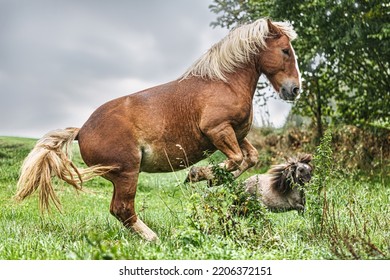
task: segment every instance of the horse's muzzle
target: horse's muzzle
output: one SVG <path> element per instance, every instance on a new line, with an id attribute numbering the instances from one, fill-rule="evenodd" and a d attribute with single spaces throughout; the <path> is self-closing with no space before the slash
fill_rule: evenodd
<path id="1" fill-rule="evenodd" d="M 297 85 L 289 83 L 290 84 L 284 85 L 280 88 L 280 97 L 284 100 L 289 101 L 293 101 L 298 98 L 300 93 L 300 89 Z"/>

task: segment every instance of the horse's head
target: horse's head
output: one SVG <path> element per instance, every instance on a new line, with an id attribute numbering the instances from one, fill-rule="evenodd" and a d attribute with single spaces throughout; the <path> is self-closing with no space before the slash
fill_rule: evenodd
<path id="1" fill-rule="evenodd" d="M 303 184 L 307 183 L 311 180 L 312 166 L 306 163 L 298 162 L 295 166 L 295 175 L 294 173 L 296 183 L 303 185 Z"/>
<path id="2" fill-rule="evenodd" d="M 269 172 L 273 177 L 271 186 L 279 192 L 281 196 L 285 197 L 288 203 L 284 206 L 285 210 L 293 210 L 304 211 L 305 205 L 305 192 L 303 186 L 311 180 L 312 168 L 310 162 L 313 157 L 309 154 L 303 154 L 295 158 L 289 158 L 285 164 L 274 166 Z"/>
<path id="3" fill-rule="evenodd" d="M 298 97 L 301 89 L 301 78 L 296 59 L 294 50 L 290 41 L 296 36 L 292 29 L 288 29 L 291 33 L 287 35 L 283 30 L 283 26 L 278 23 L 273 24 L 269 19 L 268 22 L 268 33 L 266 41 L 267 46 L 260 54 L 259 66 L 262 73 L 264 73 L 280 96 L 283 100 L 292 101 Z"/>

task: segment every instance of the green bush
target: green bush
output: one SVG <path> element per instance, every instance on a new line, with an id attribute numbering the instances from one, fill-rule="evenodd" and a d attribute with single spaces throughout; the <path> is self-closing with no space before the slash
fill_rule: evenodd
<path id="1" fill-rule="evenodd" d="M 262 204 L 260 204 L 256 197 L 246 192 L 241 182 L 234 179 L 231 173 L 215 164 L 213 164 L 213 171 L 217 178 L 218 185 L 211 187 L 205 187 L 200 184 L 196 184 L 187 202 L 188 207 L 185 222 L 182 229 L 178 235 L 184 243 L 189 243 L 195 246 L 200 246 L 203 242 L 206 236 L 216 236 L 222 238 L 229 239 L 234 242 L 245 243 L 255 247 L 259 245 L 259 234 L 266 232 L 272 234 L 271 220 L 269 219 L 267 211 Z"/>

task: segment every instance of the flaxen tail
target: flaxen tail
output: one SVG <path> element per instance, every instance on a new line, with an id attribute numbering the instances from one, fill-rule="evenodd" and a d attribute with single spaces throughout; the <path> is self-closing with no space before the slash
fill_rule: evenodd
<path id="1" fill-rule="evenodd" d="M 55 193 L 51 179 L 55 176 L 61 179 L 71 185 L 78 190 L 82 190 L 82 183 L 96 176 L 102 175 L 113 169 L 113 167 L 98 166 L 94 166 L 83 169 L 78 169 L 71 160 L 71 145 L 78 135 L 79 128 L 68 128 L 61 130 L 57 130 L 50 132 L 44 136 L 38 141 L 33 149 L 24 161 L 21 170 L 21 174 L 18 183 L 18 189 L 16 195 L 16 199 L 20 201 L 24 199 L 36 191 L 39 191 L 39 203 L 42 211 L 49 209 L 50 200 L 54 203 L 55 207 L 60 210 L 61 205 L 58 197 Z"/>

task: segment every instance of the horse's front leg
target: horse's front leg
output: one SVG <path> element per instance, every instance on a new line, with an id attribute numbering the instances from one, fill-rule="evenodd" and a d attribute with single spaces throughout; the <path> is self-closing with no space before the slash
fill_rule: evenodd
<path id="1" fill-rule="evenodd" d="M 234 179 L 238 177 L 244 172 L 251 167 L 253 167 L 258 161 L 258 152 L 256 148 L 245 138 L 241 144 L 240 145 L 241 150 L 244 156 L 244 158 L 241 164 L 238 169 L 233 172 Z"/>
<path id="2" fill-rule="evenodd" d="M 240 147 L 234 131 L 231 126 L 226 124 L 221 125 L 216 127 L 205 131 L 205 133 L 208 137 L 215 147 L 227 156 L 227 160 L 220 164 L 220 167 L 224 168 L 228 171 L 238 171 L 237 176 L 241 174 L 239 170 L 242 165 L 244 167 L 248 165 L 242 161 L 247 158 L 244 156 L 243 150 L 246 154 L 250 154 L 252 159 L 254 153 L 252 150 L 254 149 L 252 145 L 246 140 L 243 142 L 244 146 Z M 191 168 L 186 180 L 187 181 L 195 182 L 205 180 L 211 180 L 215 177 L 212 171 L 212 166 L 207 166 L 205 167 L 193 167 Z M 250 149 L 250 153 L 245 152 Z M 245 151 L 241 148 L 243 147 Z"/>

